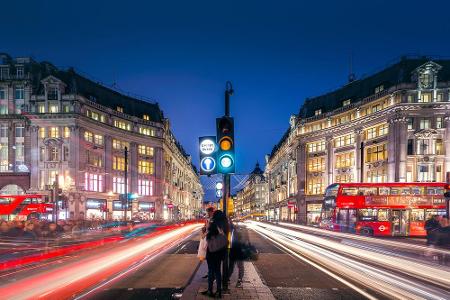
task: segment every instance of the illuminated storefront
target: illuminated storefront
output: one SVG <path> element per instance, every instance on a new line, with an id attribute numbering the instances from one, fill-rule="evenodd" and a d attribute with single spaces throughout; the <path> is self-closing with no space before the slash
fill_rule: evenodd
<path id="1" fill-rule="evenodd" d="M 86 218 L 89 219 L 106 219 L 107 207 L 107 201 L 104 199 L 89 199 L 89 197 L 86 201 Z"/>

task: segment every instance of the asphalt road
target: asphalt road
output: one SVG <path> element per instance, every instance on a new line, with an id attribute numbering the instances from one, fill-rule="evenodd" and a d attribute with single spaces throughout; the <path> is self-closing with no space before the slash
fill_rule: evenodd
<path id="1" fill-rule="evenodd" d="M 116 282 L 112 285 L 106 287 L 96 294 L 90 295 L 87 299 L 100 299 L 104 300 L 111 299 L 170 299 L 180 293 L 189 282 L 199 265 L 199 261 L 197 257 L 197 250 L 199 242 L 199 235 L 195 235 L 151 261 L 131 274 Z"/>
<path id="2" fill-rule="evenodd" d="M 364 299 L 364 298 L 335 279 L 320 271 L 306 263 L 288 254 L 254 231 L 249 230 L 249 241 L 256 247 L 260 253 L 257 260 L 253 262 L 263 281 L 271 290 L 276 299 L 290 300 L 291 299 Z"/>

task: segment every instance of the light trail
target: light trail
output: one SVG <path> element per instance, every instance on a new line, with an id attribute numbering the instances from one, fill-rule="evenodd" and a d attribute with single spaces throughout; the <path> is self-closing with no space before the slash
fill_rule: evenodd
<path id="1" fill-rule="evenodd" d="M 448 250 L 436 248 L 432 248 L 425 246 L 407 243 L 401 242 L 385 239 L 380 239 L 352 234 L 326 230 L 314 227 L 296 224 L 280 222 L 278 224 L 282 226 L 294 228 L 317 233 L 321 235 L 325 235 L 349 239 L 366 242 L 383 246 L 390 246 L 404 249 L 409 251 L 414 250 L 425 252 L 441 253 L 442 254 L 450 255 L 450 251 Z"/>
<path id="2" fill-rule="evenodd" d="M 323 267 L 327 269 L 326 273 L 340 281 L 364 295 L 359 288 L 355 289 L 346 279 L 352 281 L 391 298 L 406 299 L 449 299 L 450 269 L 440 266 L 430 266 L 426 264 L 421 264 L 396 257 L 392 257 L 385 254 L 376 253 L 369 250 L 357 248 L 324 238 L 264 223 L 250 221 L 245 224 L 258 233 L 269 239 L 293 255 L 307 262 L 323 271 Z"/>
<path id="3" fill-rule="evenodd" d="M 155 255 L 160 252 L 168 245 L 180 240 L 186 236 L 199 229 L 203 224 L 188 224 L 188 225 L 176 227 L 170 231 L 159 231 L 150 238 L 139 241 L 132 241 L 119 247 L 109 249 L 101 253 L 96 253 L 79 261 L 66 264 L 49 271 L 43 272 L 37 275 L 28 277 L 0 287 L 0 294 L 2 298 L 9 299 L 26 299 L 53 298 L 57 299 L 68 298 L 101 282 L 106 278 L 110 278 L 122 270 L 126 269 L 140 261 L 143 257 Z"/>

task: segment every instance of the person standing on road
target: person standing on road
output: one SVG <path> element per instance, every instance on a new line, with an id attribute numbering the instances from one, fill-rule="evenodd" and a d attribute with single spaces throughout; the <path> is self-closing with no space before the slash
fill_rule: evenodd
<path id="1" fill-rule="evenodd" d="M 244 245 L 248 244 L 248 236 L 244 233 L 242 229 L 236 226 L 230 221 L 231 243 L 231 247 L 229 257 L 229 269 L 228 280 L 229 282 L 235 267 L 237 264 L 238 272 L 238 280 L 235 287 L 242 287 L 242 282 L 244 274 L 244 265 L 243 260 L 245 259 L 244 250 Z"/>
<path id="2" fill-rule="evenodd" d="M 212 297 L 216 296 L 221 297 L 222 285 L 221 263 L 226 252 L 227 241 L 225 236 L 216 223 L 212 222 L 209 225 L 208 231 L 206 236 L 207 246 L 206 258 L 208 266 L 208 290 L 200 293 Z M 213 291 L 213 284 L 215 279 L 216 280 L 217 290 L 215 294 Z"/>
<path id="3" fill-rule="evenodd" d="M 440 227 L 440 225 L 439 220 L 437 215 L 435 215 L 433 216 L 425 222 L 425 227 L 424 225 L 427 235 L 427 245 L 430 245 L 435 243 L 435 238 L 437 231 Z"/>

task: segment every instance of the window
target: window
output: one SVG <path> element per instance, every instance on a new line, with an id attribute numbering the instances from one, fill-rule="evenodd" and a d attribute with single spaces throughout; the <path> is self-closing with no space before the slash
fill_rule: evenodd
<path id="1" fill-rule="evenodd" d="M 57 104 L 50 104 L 49 107 L 49 113 L 58 113 L 59 111 L 59 105 Z"/>
<path id="2" fill-rule="evenodd" d="M 343 103 L 343 107 L 347 106 L 351 104 L 351 99 L 346 99 L 348 100 L 344 100 Z"/>
<path id="3" fill-rule="evenodd" d="M 384 85 L 380 85 L 376 87 L 375 90 L 375 94 L 376 94 L 384 90 Z"/>
<path id="4" fill-rule="evenodd" d="M 113 179 L 113 191 L 114 193 L 118 193 L 123 194 L 125 191 L 125 181 L 123 177 L 118 177 L 114 176 Z"/>
<path id="5" fill-rule="evenodd" d="M 367 172 L 367 182 L 371 183 L 375 183 L 386 182 L 387 177 L 386 174 L 386 169 L 384 168 L 381 169 L 371 170 Z"/>
<path id="6" fill-rule="evenodd" d="M 325 170 L 325 158 L 323 157 L 317 157 L 315 158 L 309 158 L 308 161 L 308 171 L 311 172 L 321 172 Z"/>
<path id="7" fill-rule="evenodd" d="M 147 146 L 143 145 L 139 145 L 138 148 L 138 153 L 142 155 L 153 156 L 154 154 L 154 148 L 152 147 Z"/>
<path id="8" fill-rule="evenodd" d="M 408 139 L 407 150 L 407 155 L 414 155 L 414 150 L 413 146 L 414 144 L 414 140 L 412 139 Z"/>
<path id="9" fill-rule="evenodd" d="M 388 124 L 382 124 L 377 126 L 369 128 L 366 131 L 366 137 L 368 140 L 383 136 L 387 134 L 388 132 Z"/>
<path id="10" fill-rule="evenodd" d="M 66 126 L 67 127 L 64 127 L 63 137 L 66 138 L 70 138 L 70 128 Z"/>
<path id="11" fill-rule="evenodd" d="M 413 178 L 413 169 L 412 165 L 407 165 L 406 170 L 406 180 L 407 182 L 411 182 L 414 181 Z"/>
<path id="12" fill-rule="evenodd" d="M 103 145 L 104 141 L 103 136 L 98 134 L 95 134 L 94 137 L 94 143 L 97 145 Z"/>
<path id="13" fill-rule="evenodd" d="M 317 115 L 321 115 L 322 114 L 322 110 L 320 109 L 316 110 L 315 109 L 315 113 L 316 117 Z"/>
<path id="14" fill-rule="evenodd" d="M 0 114 L 5 115 L 3 114 L 8 114 L 8 101 L 6 95 L 5 88 L 1 87 L 0 88 Z"/>
<path id="15" fill-rule="evenodd" d="M 131 131 L 131 124 L 127 122 L 124 121 L 114 120 L 114 126 L 121 129 Z"/>
<path id="16" fill-rule="evenodd" d="M 88 131 L 85 131 L 84 136 L 85 141 L 92 143 L 93 143 L 93 133 Z"/>
<path id="17" fill-rule="evenodd" d="M 444 153 L 443 143 L 442 139 L 436 139 L 435 142 L 435 149 L 434 154 L 439 155 L 443 155 Z"/>
<path id="18" fill-rule="evenodd" d="M 418 181 L 421 182 L 429 181 L 433 181 L 433 176 L 432 167 L 428 165 L 418 165 Z"/>
<path id="19" fill-rule="evenodd" d="M 377 105 L 372 106 L 372 113 L 375 113 L 381 110 L 382 110 L 382 106 L 381 104 L 377 104 Z"/>
<path id="20" fill-rule="evenodd" d="M 414 129 L 413 125 L 414 127 L 413 121 L 414 123 L 414 119 L 410 117 L 408 118 L 407 119 L 407 128 L 408 130 L 412 130 Z"/>
<path id="21" fill-rule="evenodd" d="M 142 196 L 153 196 L 153 181 L 141 179 L 139 179 L 138 182 L 138 194 Z"/>
<path id="22" fill-rule="evenodd" d="M 68 104 L 63 104 L 62 108 L 62 112 L 65 113 L 69 113 L 71 110 L 71 106 Z"/>
<path id="23" fill-rule="evenodd" d="M 128 148 L 129 148 L 129 144 L 126 142 L 115 139 L 114 138 L 112 143 L 113 149 L 118 150 L 124 150 L 126 146 Z"/>
<path id="24" fill-rule="evenodd" d="M 443 127 L 443 118 L 441 117 L 437 117 L 436 120 L 436 129 L 444 128 Z"/>
<path id="25" fill-rule="evenodd" d="M 57 127 L 50 127 L 49 130 L 49 137 L 54 138 L 59 138 L 59 128 Z"/>
<path id="26" fill-rule="evenodd" d="M 22 125 L 16 125 L 15 130 L 15 137 L 24 137 L 24 126 Z"/>
<path id="27" fill-rule="evenodd" d="M 4 87 L 0 87 L 0 99 L 6 99 L 6 92 Z"/>
<path id="28" fill-rule="evenodd" d="M 123 157 L 113 156 L 113 169 L 116 170 L 124 171 L 125 169 L 125 158 Z"/>
<path id="29" fill-rule="evenodd" d="M 16 143 L 15 148 L 15 159 L 16 167 L 18 167 L 22 165 L 24 165 L 24 144 L 22 143 Z M 19 171 L 22 169 L 18 169 Z"/>
<path id="30" fill-rule="evenodd" d="M 91 191 L 102 192 L 103 192 L 103 176 L 101 175 L 89 173 L 85 173 L 85 190 Z"/>
<path id="31" fill-rule="evenodd" d="M 38 103 L 37 106 L 37 112 L 40 113 L 45 113 L 45 103 Z"/>
<path id="32" fill-rule="evenodd" d="M 338 168 L 346 168 L 354 166 L 354 153 L 353 151 L 351 152 L 343 153 L 336 155 L 335 160 L 335 167 Z"/>
<path id="33" fill-rule="evenodd" d="M 431 124 L 430 120 L 426 119 L 421 119 L 420 122 L 420 129 L 429 129 L 430 127 L 430 122 Z"/>
<path id="34" fill-rule="evenodd" d="M 65 146 L 63 146 L 63 159 L 64 161 L 68 161 L 69 157 L 69 147 Z"/>
<path id="35" fill-rule="evenodd" d="M 105 116 L 102 114 L 94 111 L 88 110 L 86 110 L 86 116 L 94 120 L 99 121 L 103 123 L 105 122 Z"/>
<path id="36" fill-rule="evenodd" d="M 383 145 L 379 145 L 368 147 L 366 149 L 366 161 L 367 163 L 374 162 L 387 159 L 387 149 L 386 144 L 381 144 Z"/>
<path id="37" fill-rule="evenodd" d="M 119 106 L 117 106 L 116 110 L 119 112 L 123 113 L 123 107 Z"/>
<path id="38" fill-rule="evenodd" d="M 312 177 L 308 179 L 307 192 L 307 194 L 312 195 L 324 194 L 324 182 L 325 181 L 323 177 Z"/>
<path id="39" fill-rule="evenodd" d="M 49 146 L 48 149 L 48 161 L 59 161 L 59 148 L 55 146 Z"/>
<path id="40" fill-rule="evenodd" d="M 415 102 L 415 95 L 408 95 L 407 100 L 408 103 L 412 103 Z"/>
<path id="41" fill-rule="evenodd" d="M 417 142 L 417 154 L 422 155 L 431 154 L 429 153 L 430 145 L 430 140 L 428 139 L 418 139 Z"/>
<path id="42" fill-rule="evenodd" d="M 23 78 L 24 76 L 24 67 L 22 66 L 16 66 L 16 72 L 17 78 Z"/>
<path id="43" fill-rule="evenodd" d="M 141 160 L 139 160 L 138 165 L 138 172 L 141 174 L 153 174 L 153 162 Z"/>
<path id="44" fill-rule="evenodd" d="M 58 177 L 58 172 L 56 170 L 52 170 L 48 172 L 48 179 L 47 184 L 49 185 L 53 185 L 56 181 L 57 175 Z"/>
<path id="45" fill-rule="evenodd" d="M 58 100 L 58 87 L 54 86 L 49 86 L 47 92 L 47 96 L 48 100 Z"/>
<path id="46" fill-rule="evenodd" d="M 102 167 L 103 163 L 102 155 L 88 150 L 87 153 L 87 161 L 89 165 L 97 167 Z"/>
<path id="47" fill-rule="evenodd" d="M 46 128 L 42 127 L 40 127 L 38 132 L 39 138 L 41 138 L 42 139 L 46 137 Z"/>
<path id="48" fill-rule="evenodd" d="M 336 175 L 335 182 L 344 183 L 353 182 L 353 173 L 348 173 L 346 174 L 340 174 Z"/>
<path id="49" fill-rule="evenodd" d="M 318 141 L 316 142 L 308 143 L 307 146 L 308 153 L 316 152 L 325 151 L 325 141 Z"/>
<path id="50" fill-rule="evenodd" d="M 16 87 L 15 90 L 15 99 L 18 100 L 24 99 L 24 88 L 22 87 Z"/>
<path id="51" fill-rule="evenodd" d="M 420 98 L 418 102 L 421 103 L 427 103 L 431 102 L 431 98 L 432 98 L 430 93 L 422 93 Z"/>
<path id="52" fill-rule="evenodd" d="M 444 97 L 443 93 L 438 93 L 437 96 L 437 102 L 444 102 L 444 100 L 442 99 L 444 99 L 443 95 Z"/>
<path id="53" fill-rule="evenodd" d="M 7 67 L 0 67 L 0 79 L 8 79 L 9 77 L 9 68 Z"/>
<path id="54" fill-rule="evenodd" d="M 150 119 L 149 115 L 145 114 L 143 116 L 143 120 L 149 121 Z"/>
<path id="55" fill-rule="evenodd" d="M 154 136 L 155 134 L 154 130 L 147 127 L 139 127 L 139 133 L 145 135 L 150 136 Z"/>
<path id="56" fill-rule="evenodd" d="M 346 135 L 338 137 L 334 140 L 334 144 L 336 148 L 346 146 L 355 144 L 354 143 L 354 136 L 353 134 L 349 134 L 347 135 Z"/>

